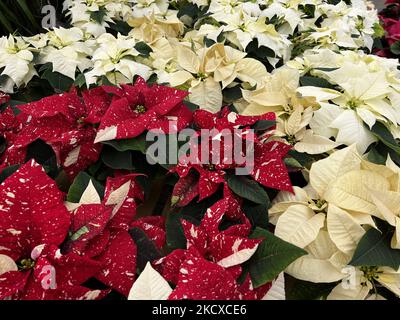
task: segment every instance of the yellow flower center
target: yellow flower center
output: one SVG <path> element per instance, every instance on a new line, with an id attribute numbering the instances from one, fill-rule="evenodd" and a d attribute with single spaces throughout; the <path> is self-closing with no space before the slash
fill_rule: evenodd
<path id="1" fill-rule="evenodd" d="M 20 260 L 19 265 L 19 269 L 23 270 L 27 270 L 32 269 L 35 265 L 35 261 L 30 258 L 26 259 L 24 259 Z"/>
<path id="2" fill-rule="evenodd" d="M 142 114 L 146 112 L 146 110 L 145 106 L 141 105 L 137 105 L 135 108 L 135 112 Z"/>

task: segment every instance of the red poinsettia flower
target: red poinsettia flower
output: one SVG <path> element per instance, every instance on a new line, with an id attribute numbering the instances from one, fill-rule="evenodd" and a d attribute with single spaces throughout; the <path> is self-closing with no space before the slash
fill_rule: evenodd
<path id="1" fill-rule="evenodd" d="M 274 189 L 293 192 L 292 184 L 285 164 L 283 160 L 292 146 L 276 141 L 272 141 L 264 144 L 255 144 L 254 151 L 254 167 L 250 175 L 258 182 L 264 186 Z"/>
<path id="2" fill-rule="evenodd" d="M 107 290 L 92 290 L 80 285 L 95 275 L 102 268 L 100 263 L 72 253 L 64 255 L 61 253 L 58 247 L 50 245 L 39 245 L 33 249 L 30 258 L 21 260 L 19 270 L 11 270 L 0 275 L 2 279 L 0 287 L 0 299 L 9 298 L 24 300 L 88 300 L 101 299 L 110 292 Z"/>
<path id="3" fill-rule="evenodd" d="M 400 22 L 398 19 L 386 18 L 381 18 L 383 22 L 384 26 L 384 28 L 386 31 L 385 39 L 387 40 L 389 45 L 391 45 L 400 40 Z"/>
<path id="4" fill-rule="evenodd" d="M 234 275 L 226 269 L 215 263 L 208 261 L 202 257 L 194 254 L 188 254 L 180 265 L 177 276 L 178 280 L 177 285 L 169 297 L 169 300 L 180 300 L 184 299 L 197 300 L 243 300 L 262 299 L 271 287 L 269 283 L 256 289 L 253 288 L 250 278 L 248 276 L 244 283 L 239 285 Z"/>
<path id="5" fill-rule="evenodd" d="M 28 117 L 21 114 L 16 117 L 11 107 L 8 106 L 4 111 L 0 113 L 0 138 L 2 137 L 4 139 L 5 147 L 4 151 L 8 152 L 8 157 L 11 161 L 10 162 L 14 164 L 23 163 L 25 159 L 25 154 L 20 153 L 16 152 L 10 152 L 9 148 L 13 148 L 13 144 L 19 133 L 27 121 Z M 6 155 L 4 154 L 0 159 L 0 163 L 5 167 L 9 166 L 4 161 Z"/>
<path id="6" fill-rule="evenodd" d="M 135 221 L 131 224 L 131 228 L 137 227 L 141 229 L 147 236 L 151 241 L 153 241 L 157 248 L 161 250 L 164 246 L 166 242 L 165 219 L 164 217 L 160 216 L 147 216 L 139 219 Z"/>
<path id="7" fill-rule="evenodd" d="M 229 129 L 233 129 L 241 127 L 248 127 L 252 125 L 261 120 L 274 121 L 276 120 L 276 115 L 272 112 L 266 113 L 262 115 L 256 116 L 248 116 L 240 115 L 234 112 L 230 111 L 228 107 L 225 107 L 215 114 L 205 110 L 196 110 L 193 116 L 193 120 L 197 127 L 201 129 L 214 129 L 218 130 Z"/>
<path id="8" fill-rule="evenodd" d="M 101 115 L 104 113 L 111 100 L 108 94 L 101 88 L 96 88 L 82 93 L 83 98 L 79 97 L 75 91 L 58 95 L 47 97 L 38 101 L 18 106 L 24 115 L 28 117 L 28 122 L 18 134 L 13 143 L 7 151 L 5 157 L 5 163 L 10 164 L 15 164 L 15 159 L 24 158 L 26 151 L 26 147 L 35 140 L 40 139 L 52 147 L 57 157 L 58 163 L 62 166 L 69 177 L 72 178 L 78 173 L 92 163 L 98 160 L 102 145 L 93 143 L 98 130 L 93 126 L 100 122 Z"/>
<path id="9" fill-rule="evenodd" d="M 2 217 L 0 221 L 0 253 L 14 260 L 18 266 L 19 270 L 14 268 L 2 274 L 0 286 L 0 299 L 15 295 L 21 299 L 39 299 L 76 298 L 84 295 L 91 290 L 79 286 L 86 280 L 97 273 L 102 266 L 97 262 L 86 259 L 82 260 L 77 256 L 63 256 L 57 247 L 63 242 L 67 235 L 70 223 L 70 215 L 63 203 L 63 193 L 59 191 L 55 183 L 47 176 L 42 167 L 32 160 L 23 166 L 0 185 L 0 212 Z M 54 271 L 53 278 L 48 278 L 42 269 Z M 43 277 L 58 282 L 49 284 L 43 282 Z"/>
<path id="10" fill-rule="evenodd" d="M 137 248 L 128 231 L 132 224 L 136 213 L 136 200 L 143 201 L 143 193 L 135 180 L 138 174 L 129 174 L 112 178 L 108 178 L 106 183 L 105 196 L 102 202 L 80 205 L 72 211 L 72 220 L 69 239 L 66 246 L 66 250 L 92 259 L 101 263 L 102 269 L 94 276 L 99 280 L 108 286 L 127 296 L 136 276 L 136 264 Z"/>
<path id="11" fill-rule="evenodd" d="M 241 272 L 241 264 L 249 259 L 255 252 L 261 240 L 247 238 L 250 232 L 251 228 L 250 222 L 243 216 L 242 224 L 235 225 L 223 231 L 219 231 L 219 226 L 226 211 L 227 207 L 225 201 L 221 200 L 216 203 L 206 211 L 205 215 L 199 227 L 185 220 L 181 221 L 185 236 L 187 240 L 187 250 L 176 250 L 167 256 L 155 262 L 155 266 L 167 280 L 176 283 L 178 271 L 180 266 L 187 257 L 188 252 L 195 253 L 210 260 L 220 266 L 226 269 L 237 278 Z"/>
<path id="12" fill-rule="evenodd" d="M 99 129 L 96 139 L 97 142 L 119 139 L 133 138 L 148 130 L 161 130 L 166 133 L 171 133 L 178 132 L 185 128 L 191 121 L 192 117 L 192 113 L 183 103 L 183 99 L 189 94 L 187 92 L 164 86 L 155 85 L 148 87 L 144 79 L 139 77 L 133 86 L 127 85 L 122 85 L 121 88 L 111 87 L 105 89 L 114 94 L 114 98 L 112 103 L 102 120 Z M 173 120 L 175 124 L 170 128 Z"/>
<path id="13" fill-rule="evenodd" d="M 170 170 L 177 173 L 180 178 L 174 188 L 172 201 L 174 205 L 185 206 L 198 196 L 200 201 L 210 196 L 219 190 L 221 183 L 224 187 L 224 197 L 232 200 L 232 207 L 229 214 L 232 218 L 240 216 L 240 199 L 229 188 L 225 179 L 226 174 L 245 165 L 249 168 L 248 174 L 264 186 L 280 190 L 292 191 L 292 185 L 283 159 L 291 148 L 287 144 L 276 142 L 261 143 L 255 134 L 250 134 L 249 126 L 260 120 L 266 120 L 271 121 L 275 120 L 275 115 L 271 113 L 255 117 L 242 116 L 232 112 L 226 108 L 216 114 L 201 110 L 195 111 L 194 122 L 199 128 L 210 130 L 207 134 L 203 131 L 193 138 L 190 143 L 197 145 L 197 148 L 191 148 L 196 154 L 186 155 L 179 159 L 179 164 Z M 236 160 L 235 156 L 237 152 L 238 147 L 242 157 L 246 155 L 243 150 L 254 153 L 254 157 L 246 157 L 245 162 Z M 249 149 L 246 144 L 250 140 L 255 147 Z M 217 153 L 212 145 L 218 141 Z M 204 152 L 204 146 L 208 144 L 208 151 Z M 244 129 L 240 131 L 233 130 L 239 128 Z M 209 155 L 205 160 L 204 155 Z"/>

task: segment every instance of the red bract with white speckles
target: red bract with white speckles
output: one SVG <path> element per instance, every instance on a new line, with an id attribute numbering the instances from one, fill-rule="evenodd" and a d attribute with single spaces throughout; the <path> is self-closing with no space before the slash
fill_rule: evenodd
<path id="1" fill-rule="evenodd" d="M 247 239 L 249 229 L 246 224 L 231 226 L 232 230 L 228 229 L 223 231 L 219 231 L 218 227 L 226 211 L 226 202 L 221 200 L 208 209 L 200 225 L 196 226 L 187 221 L 182 220 L 182 224 L 189 248 L 193 246 L 205 257 L 210 257 L 213 261 L 226 268 L 239 265 L 250 259 L 255 252 L 262 240 L 251 239 Z M 243 235 L 240 229 L 243 229 L 248 233 Z"/>
<path id="2" fill-rule="evenodd" d="M 143 217 L 137 220 L 131 224 L 131 227 L 137 227 L 144 231 L 148 238 L 154 242 L 158 249 L 162 249 L 166 242 L 165 222 L 165 218 L 160 216 L 149 216 L 147 217 Z"/>
<path id="3" fill-rule="evenodd" d="M 13 299 L 28 300 L 87 300 L 100 299 L 109 293 L 107 290 L 92 290 L 80 285 L 96 274 L 101 269 L 101 264 L 95 261 L 77 255 L 72 253 L 63 255 L 56 246 L 48 245 L 41 245 L 34 248 L 29 259 L 29 263 L 25 262 L 21 271 L 12 271 L 1 274 L 4 280 L 1 284 L 0 289 L 0 300 L 11 296 Z"/>
<path id="4" fill-rule="evenodd" d="M 102 145 L 93 143 L 98 130 L 93 126 L 99 122 L 102 116 L 108 107 L 111 99 L 105 91 L 101 88 L 97 88 L 83 92 L 83 99 L 74 91 L 44 98 L 38 101 L 18 106 L 24 115 L 29 116 L 28 122 L 17 135 L 5 156 L 5 162 L 10 165 L 16 163 L 15 154 L 19 154 L 25 156 L 27 146 L 36 140 L 40 139 L 52 147 L 56 155 L 59 165 L 63 167 L 68 176 L 72 178 L 89 165 L 97 160 L 100 154 Z"/>
<path id="5" fill-rule="evenodd" d="M 219 130 L 228 129 L 232 129 L 242 127 L 247 127 L 252 125 L 261 120 L 273 121 L 277 120 L 276 119 L 275 113 L 270 112 L 259 116 L 246 116 L 240 115 L 234 112 L 230 111 L 228 107 L 224 107 L 220 112 L 214 113 L 204 110 L 198 110 L 194 113 L 193 117 L 194 123 L 198 128 L 203 129 L 215 129 Z"/>
<path id="6" fill-rule="evenodd" d="M 4 181 L 0 186 L 0 211 L 1 215 L 0 224 L 0 252 L 10 256 L 15 260 L 29 256 L 34 247 L 44 243 L 58 246 L 63 242 L 67 234 L 70 223 L 70 216 L 63 202 L 64 194 L 59 191 L 55 182 L 48 177 L 41 166 L 32 160 L 23 166 L 15 173 Z"/>
<path id="7" fill-rule="evenodd" d="M 291 146 L 280 142 L 273 141 L 265 144 L 255 144 L 255 162 L 253 171 L 251 175 L 256 181 L 267 187 L 285 191 L 293 192 L 293 189 L 286 166 L 283 160 L 287 153 L 291 148 Z"/>
<path id="8" fill-rule="evenodd" d="M 221 200 L 208 209 L 199 226 L 197 226 L 185 220 L 181 221 L 184 233 L 187 240 L 187 250 L 177 249 L 165 257 L 154 262 L 155 269 L 158 269 L 164 278 L 169 281 L 176 284 L 178 280 L 179 271 L 186 260 L 194 256 L 211 260 L 212 264 L 219 267 L 233 279 L 236 280 L 240 275 L 242 271 L 241 264 L 251 258 L 261 241 L 247 238 L 250 232 L 249 221 L 244 218 L 243 224 L 234 225 L 220 232 L 219 227 L 227 208 L 225 201 Z M 189 299 L 196 299 L 193 296 Z M 188 274 L 192 277 L 192 272 Z"/>
<path id="9" fill-rule="evenodd" d="M 96 277 L 105 284 L 126 296 L 129 294 L 129 291 L 132 286 L 136 276 L 136 264 L 137 250 L 136 245 L 127 231 L 121 231 L 111 235 L 109 242 L 107 247 L 101 255 L 95 258 L 98 261 L 103 265 L 102 271 L 97 274 Z"/>
<path id="10" fill-rule="evenodd" d="M 251 134 L 250 127 L 259 121 L 275 121 L 275 113 L 268 113 L 258 116 L 243 116 L 223 108 L 220 112 L 214 113 L 204 110 L 197 110 L 194 114 L 194 124 L 200 129 L 212 130 L 206 133 L 202 131 L 197 131 L 197 137 L 192 139 L 191 143 L 197 143 L 196 154 L 191 157 L 181 156 L 177 165 L 171 169 L 171 172 L 177 173 L 180 178 L 174 188 L 172 196 L 172 204 L 183 208 L 198 196 L 199 201 L 209 197 L 217 192 L 223 185 L 223 196 L 229 204 L 227 216 L 232 219 L 240 218 L 241 214 L 242 199 L 231 190 L 226 180 L 227 174 L 245 165 L 253 169 L 248 170 L 248 174 L 263 186 L 284 191 L 292 191 L 292 185 L 283 159 L 291 148 L 290 146 L 279 142 L 262 143 L 255 134 Z M 241 153 L 253 151 L 254 157 L 246 157 L 246 163 L 237 162 L 234 156 L 237 147 Z M 202 148 L 205 141 L 209 144 L 206 162 Z M 216 140 L 219 144 L 219 153 L 216 160 L 213 145 Z M 249 141 L 253 142 L 253 147 L 246 146 Z"/>
<path id="11" fill-rule="evenodd" d="M 128 230 L 136 214 L 137 202 L 142 202 L 144 199 L 143 191 L 136 180 L 137 174 L 128 174 L 126 175 L 122 175 L 112 178 L 108 178 L 106 182 L 105 195 L 103 203 L 107 205 L 114 205 L 111 217 L 111 219 L 108 224 L 108 228 L 113 229 L 117 229 Z"/>
<path id="12" fill-rule="evenodd" d="M 168 298 L 171 300 L 181 299 L 202 300 L 241 300 L 241 294 L 236 281 L 231 273 L 219 265 L 206 260 L 204 258 L 193 256 L 189 256 L 181 265 L 179 270 L 178 285 Z"/>
<path id="13" fill-rule="evenodd" d="M 112 212 L 112 207 L 101 205 L 103 204 L 89 204 L 85 205 L 82 205 L 72 212 L 72 220 L 69 239 L 66 246 L 67 250 L 81 255 L 85 253 L 85 250 L 90 240 L 101 234 L 106 227 L 110 219 Z"/>
<path id="14" fill-rule="evenodd" d="M 183 103 L 183 99 L 189 94 L 187 92 L 163 86 L 155 85 L 148 87 L 144 79 L 139 77 L 133 86 L 123 85 L 119 88 L 111 87 L 105 87 L 106 90 L 114 95 L 113 102 L 102 119 L 96 139 L 97 142 L 119 139 L 124 139 L 137 137 L 146 130 L 161 130 L 165 133 L 173 133 L 178 132 L 186 127 L 190 122 L 192 118 L 192 113 Z M 169 128 L 173 120 L 175 123 Z"/>

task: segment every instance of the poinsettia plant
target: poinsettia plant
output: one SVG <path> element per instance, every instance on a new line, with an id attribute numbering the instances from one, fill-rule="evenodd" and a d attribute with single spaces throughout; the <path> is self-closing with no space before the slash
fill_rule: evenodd
<path id="1" fill-rule="evenodd" d="M 149 85 L 139 76 L 134 85 L 104 86 L 82 91 L 73 88 L 68 92 L 43 98 L 38 101 L 6 108 L 3 113 L 5 149 L 2 155 L 2 177 L 0 205 L 4 216 L 1 222 L 2 241 L 1 248 L 2 275 L 6 279 L 1 288 L 2 298 L 35 299 L 99 299 L 113 293 L 123 297 L 136 296 L 134 282 L 147 262 L 171 285 L 169 299 L 209 299 L 213 298 L 240 299 L 264 298 L 271 286 L 271 282 L 297 257 L 306 254 L 303 250 L 277 239 L 279 245 L 272 250 L 292 250 L 292 255 L 275 262 L 265 275 L 253 275 L 251 271 L 267 253 L 262 251 L 259 258 L 254 257 L 266 239 L 262 234 L 253 232 L 258 225 L 251 214 L 252 207 L 267 211 L 270 192 L 274 189 L 292 192 L 292 184 L 284 160 L 291 147 L 280 142 L 260 140 L 261 135 L 275 126 L 275 116 L 272 112 L 259 116 L 242 116 L 226 108 L 215 114 L 203 110 L 191 111 L 185 104 L 186 92 L 159 85 Z M 234 176 L 233 171 L 241 164 L 220 162 L 203 164 L 179 162 L 168 167 L 148 163 L 145 156 L 149 144 L 145 138 L 146 132 L 162 132 L 167 135 L 175 135 L 187 127 L 193 127 L 200 137 L 201 130 L 214 129 L 221 133 L 225 128 L 235 136 L 234 128 L 243 128 L 240 146 L 249 138 L 248 134 L 257 124 L 260 129 L 253 137 L 254 166 L 247 176 Z M 218 277 L 193 292 L 201 278 L 200 273 L 209 273 Z M 211 135 L 206 142 L 211 142 L 217 136 Z M 266 219 L 260 225 L 268 229 Z M 248 210 L 243 207 L 245 202 L 250 206 Z M 269 237 L 275 237 L 265 229 Z M 184 278 L 177 277 L 180 271 Z"/>
<path id="2" fill-rule="evenodd" d="M 366 0 L 261 1 L 183 0 L 171 1 L 66 0 L 63 8 L 68 22 L 28 38 L 17 32 L 0 38 L 0 299 L 34 300 L 155 299 L 167 300 L 196 299 L 244 300 L 257 299 L 396 299 L 400 296 L 400 65 L 397 59 L 399 42 L 399 1 L 387 1 L 387 8 L 380 13 Z"/>

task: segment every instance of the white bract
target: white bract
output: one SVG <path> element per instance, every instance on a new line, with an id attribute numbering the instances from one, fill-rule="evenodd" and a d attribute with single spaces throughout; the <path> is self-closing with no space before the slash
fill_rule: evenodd
<path id="1" fill-rule="evenodd" d="M 0 84 L 0 90 L 6 92 L 13 92 L 14 86 L 15 85 L 19 87 L 28 83 L 37 73 L 33 65 L 34 56 L 30 44 L 21 37 L 15 37 L 10 35 L 9 37 L 0 37 L 0 69 L 3 68 L 1 75 L 8 76 L 11 82 Z"/>
<path id="2" fill-rule="evenodd" d="M 120 35 L 120 34 L 116 37 L 108 33 L 101 36 L 96 40 L 99 46 L 93 54 L 92 60 L 94 65 L 93 69 L 85 74 L 87 84 L 97 83 L 98 79 L 104 76 L 112 83 L 127 83 L 132 82 L 135 75 L 138 75 L 147 80 L 151 74 L 151 69 L 145 65 L 134 61 L 134 58 L 138 56 L 139 52 L 134 47 L 136 42 L 133 38 Z"/>
<path id="3" fill-rule="evenodd" d="M 346 269 L 350 268 L 354 269 L 354 278 L 351 283 L 352 287 L 348 288 L 340 282 L 333 290 L 327 299 L 366 299 L 376 280 L 397 295 L 400 293 L 399 284 L 400 271 L 387 267 L 375 267 L 365 266 L 355 267 L 347 267 L 361 239 L 368 229 L 377 227 L 372 217 L 374 216 L 386 221 L 395 226 L 399 215 L 399 209 L 395 205 L 399 200 L 399 176 L 400 170 L 389 158 L 387 166 L 373 164 L 362 159 L 357 153 L 355 145 L 338 151 L 327 158 L 314 163 L 311 168 L 309 176 L 310 185 L 302 189 L 295 186 L 295 193 L 281 192 L 274 201 L 269 213 L 273 216 L 271 222 L 276 223 L 275 235 L 306 250 L 309 254 L 294 261 L 285 271 L 298 279 L 319 283 L 335 282 L 346 278 Z M 392 239 L 392 248 L 399 248 L 397 227 Z"/>
<path id="4" fill-rule="evenodd" d="M 48 45 L 40 51 L 41 53 L 38 62 L 39 64 L 52 63 L 53 72 L 58 72 L 67 76 L 75 80 L 75 76 L 77 68 L 82 72 L 91 67 L 92 63 L 89 58 L 92 54 L 92 50 L 85 40 L 83 32 L 78 28 L 72 28 L 68 29 L 60 28 L 55 28 L 54 30 L 48 33 Z"/>

